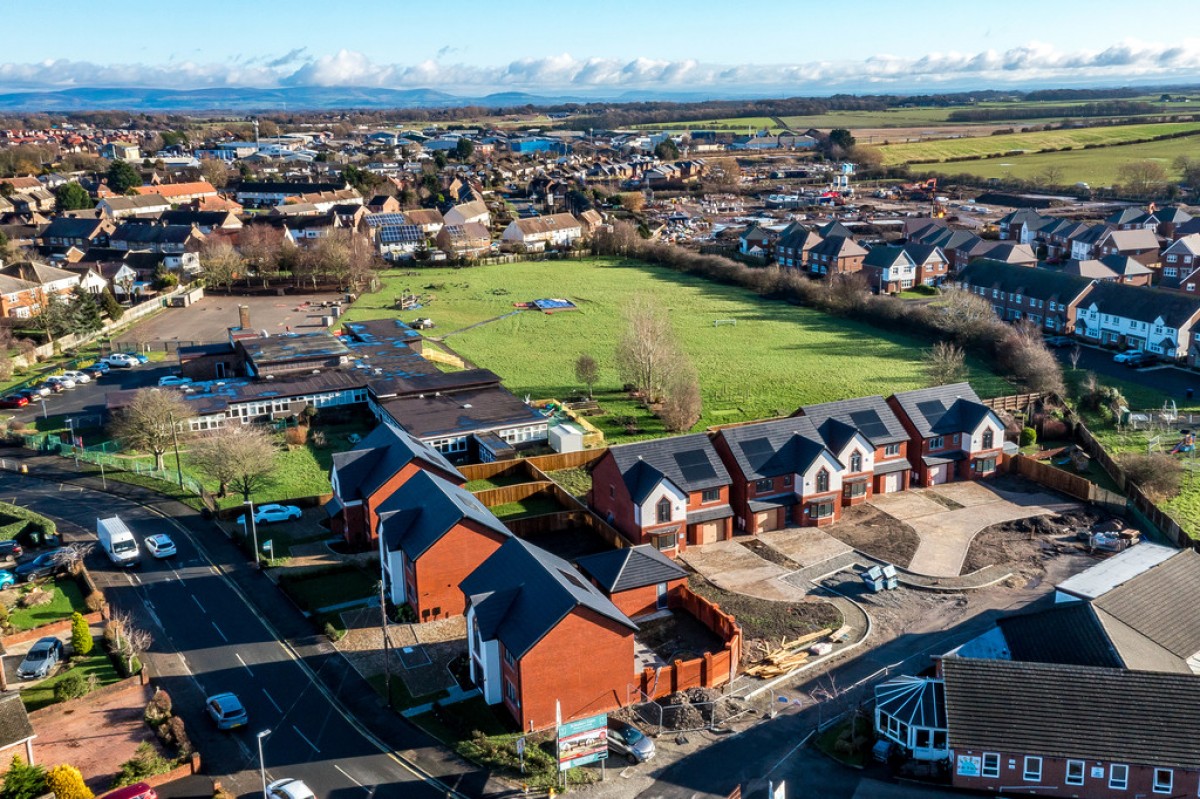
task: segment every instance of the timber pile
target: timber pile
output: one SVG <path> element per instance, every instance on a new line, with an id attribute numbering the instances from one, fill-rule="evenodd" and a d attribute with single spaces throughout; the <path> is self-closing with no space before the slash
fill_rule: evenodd
<path id="1" fill-rule="evenodd" d="M 809 657 L 808 647 L 813 643 L 831 634 L 831 629 L 825 628 L 790 641 L 784 638 L 778 647 L 770 651 L 761 659 L 744 670 L 747 675 L 766 679 L 785 675 L 806 662 Z"/>

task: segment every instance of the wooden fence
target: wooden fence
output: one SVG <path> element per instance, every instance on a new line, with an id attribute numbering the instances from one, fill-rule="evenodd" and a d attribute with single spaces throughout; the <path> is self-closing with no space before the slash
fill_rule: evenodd
<path id="1" fill-rule="evenodd" d="M 1028 457 L 1018 455 L 1012 459 L 1011 466 L 1016 473 L 1050 488 L 1083 501 L 1090 501 L 1092 497 L 1092 489 L 1096 487 L 1092 482 L 1082 477 L 1040 462 Z"/>
<path id="2" fill-rule="evenodd" d="M 535 482 L 522 483 L 490 489 L 485 489 L 473 492 L 476 497 L 487 507 L 492 508 L 511 503 L 519 502 L 537 494 L 545 493 L 552 496 L 548 489 L 554 484 L 544 478 Z"/>
<path id="3" fill-rule="evenodd" d="M 691 615 L 723 641 L 722 649 L 688 661 L 676 660 L 671 664 L 657 669 L 646 667 L 639 676 L 639 687 L 645 696 L 655 699 L 695 687 L 714 688 L 730 682 L 736 675 L 741 660 L 743 640 L 742 630 L 732 616 L 720 610 L 719 606 L 696 594 L 685 586 L 679 591 L 677 600 L 672 601 L 672 606 L 682 610 Z"/>
<path id="4" fill-rule="evenodd" d="M 582 468 L 590 465 L 603 456 L 607 449 L 601 448 L 569 453 L 559 453 L 488 463 L 471 464 L 458 467 L 460 471 L 468 481 L 488 479 L 516 474 L 523 470 L 529 475 L 531 481 L 549 479 L 542 473 L 571 468 Z M 537 470 L 537 474 L 530 470 Z"/>
<path id="5" fill-rule="evenodd" d="M 981 402 L 996 411 L 1023 411 L 1043 398 L 1043 393 L 1026 393 L 981 400 Z"/>

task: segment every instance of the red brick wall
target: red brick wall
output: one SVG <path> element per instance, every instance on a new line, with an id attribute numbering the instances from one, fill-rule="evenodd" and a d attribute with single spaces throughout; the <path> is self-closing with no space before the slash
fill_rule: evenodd
<path id="1" fill-rule="evenodd" d="M 651 585 L 615 593 L 609 599 L 627 616 L 631 618 L 641 615 L 654 612 L 657 608 L 657 585 Z M 673 606 L 679 599 L 680 591 L 686 583 L 686 577 L 668 582 L 668 603 Z"/>
<path id="2" fill-rule="evenodd" d="M 627 627 L 584 608 L 576 608 L 518 661 L 520 709 L 510 708 L 524 730 L 549 728 L 555 724 L 555 701 L 561 702 L 562 718 L 566 721 L 616 709 L 626 703 L 629 686 L 634 682 L 634 632 Z"/>
<path id="3" fill-rule="evenodd" d="M 635 523 L 634 506 L 613 456 L 607 452 L 596 464 L 592 471 L 593 485 L 591 493 L 592 506 L 598 515 L 607 522 L 612 517 L 611 525 L 635 544 L 645 543 L 642 531 Z"/>
<path id="4" fill-rule="evenodd" d="M 455 526 L 416 560 L 414 565 L 415 585 L 408 599 L 421 622 L 463 615 L 465 611 L 465 598 L 458 585 L 487 558 L 495 552 L 506 539 L 496 532 L 469 521 Z"/>
<path id="5" fill-rule="evenodd" d="M 741 628 L 733 617 L 721 610 L 718 605 L 695 594 L 684 585 L 678 593 L 672 593 L 672 606 L 691 615 L 721 638 L 725 645 L 722 649 L 688 661 L 676 661 L 669 666 L 657 669 L 645 668 L 639 676 L 639 687 L 645 695 L 656 698 L 694 687 L 717 687 L 731 680 L 740 662 L 743 639 Z"/>
<path id="6" fill-rule="evenodd" d="M 1169 793 L 1153 794 L 1154 767 L 1129 764 L 1127 789 L 1109 789 L 1110 761 L 1084 760 L 1084 785 L 1066 785 L 1067 759 L 1043 757 L 1040 782 L 1026 782 L 1023 778 L 1024 753 L 1015 754 L 1000 752 L 1000 776 L 996 778 L 971 777 L 959 776 L 954 767 L 952 780 L 954 787 L 981 791 L 996 791 L 1002 788 L 1005 795 L 1030 794 L 1041 796 L 1082 797 L 1089 799 L 1115 799 L 1119 797 L 1184 796 L 1197 796 L 1200 782 L 1200 771 L 1174 768 L 1172 788 Z M 982 756 L 982 750 L 956 749 L 956 755 Z M 1104 778 L 1092 778 L 1092 767 L 1103 767 Z M 1014 767 L 1009 769 L 1011 760 Z"/>
<path id="7" fill-rule="evenodd" d="M 752 518 L 746 507 L 746 503 L 749 493 L 750 487 L 739 467 L 724 437 L 718 433 L 713 439 L 713 445 L 730 475 L 732 481 L 729 491 L 729 503 L 736 517 L 731 521 L 735 532 L 739 532 L 752 527 Z M 738 517 L 741 517 L 742 525 L 738 526 Z"/>

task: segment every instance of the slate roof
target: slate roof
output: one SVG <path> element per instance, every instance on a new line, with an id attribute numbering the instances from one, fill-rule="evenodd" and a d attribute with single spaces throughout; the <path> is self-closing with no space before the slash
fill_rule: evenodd
<path id="1" fill-rule="evenodd" d="M 198 232 L 190 225 L 167 225 L 147 224 L 136 222 L 128 222 L 120 225 L 110 237 L 111 242 L 122 242 L 141 244 L 184 244 Z"/>
<path id="2" fill-rule="evenodd" d="M 169 210 L 163 212 L 159 219 L 164 223 L 170 225 L 196 225 L 202 227 L 216 228 L 222 226 L 231 220 L 236 221 L 236 217 L 230 211 L 203 211 L 181 210 Z"/>
<path id="3" fill-rule="evenodd" d="M 1130 224 L 1145 216 L 1144 212 L 1140 209 L 1135 207 L 1125 207 L 1115 212 L 1103 221 L 1108 225 L 1116 226 L 1126 224 Z"/>
<path id="4" fill-rule="evenodd" d="M 610 550 L 581 558 L 577 562 L 578 568 L 596 581 L 601 589 L 609 595 L 619 592 L 685 578 L 687 571 L 647 543 L 639 546 Z"/>
<path id="5" fill-rule="evenodd" d="M 721 430 L 719 434 L 727 443 L 739 468 L 747 481 L 804 472 L 824 453 L 828 451 L 811 419 L 802 416 L 750 424 Z"/>
<path id="6" fill-rule="evenodd" d="M 869 396 L 800 407 L 798 412 L 811 420 L 820 429 L 829 419 L 837 420 L 856 429 L 875 447 L 908 441 L 908 434 L 891 408 L 881 396 Z"/>
<path id="7" fill-rule="evenodd" d="M 523 540 L 511 537 L 459 585 L 472 607 L 482 640 L 498 640 L 516 658 L 521 658 L 576 608 L 586 608 L 633 631 L 638 629 L 603 593 L 567 562 Z"/>
<path id="8" fill-rule="evenodd" d="M 821 227 L 816 232 L 823 238 L 827 239 L 832 237 L 849 239 L 854 234 L 841 222 L 834 220 Z"/>
<path id="9" fill-rule="evenodd" d="M 664 477 L 685 493 L 728 485 L 730 481 L 729 474 L 707 435 L 699 433 L 688 435 L 671 437 L 611 447 L 609 451 L 634 502 L 640 504 Z"/>
<path id="10" fill-rule="evenodd" d="M 967 231 L 954 229 L 931 230 L 929 235 L 922 236 L 922 243 L 933 244 L 940 247 L 945 251 L 950 250 L 958 250 L 972 252 L 985 242 L 974 234 Z"/>
<path id="11" fill-rule="evenodd" d="M 1161 317 L 1168 327 L 1179 329 L 1200 311 L 1200 300 L 1193 296 L 1179 292 L 1110 282 L 1103 282 L 1095 285 L 1079 306 L 1089 308 L 1094 304 L 1100 313 L 1150 323 Z"/>
<path id="12" fill-rule="evenodd" d="M 1099 260 L 1117 275 L 1127 277 L 1134 277 L 1154 274 L 1152 270 L 1141 263 L 1130 257 L 1119 254 L 1111 254 Z"/>
<path id="13" fill-rule="evenodd" d="M 1200 737 L 1178 733 L 1200 728 L 1200 676 L 1078 666 L 948 657 L 942 660 L 950 748 L 1036 754 L 1048 757 L 1069 758 L 1200 769 Z"/>
<path id="14" fill-rule="evenodd" d="M 29 720 L 27 712 L 18 691 L 10 691 L 0 695 L 0 747 L 8 747 L 36 736 L 35 732 Z"/>
<path id="15" fill-rule="evenodd" d="M 369 497 L 405 466 L 415 460 L 422 461 L 450 475 L 461 476 L 457 470 L 440 452 L 407 433 L 399 431 L 386 424 L 380 424 L 351 450 L 332 454 L 332 459 L 338 478 L 339 493 L 343 500 L 361 500 Z"/>
<path id="16" fill-rule="evenodd" d="M 381 402 L 380 406 L 410 433 L 420 438 L 448 435 L 460 435 L 489 430 L 504 426 L 545 422 L 547 418 L 528 406 L 506 389 L 497 384 L 479 388 L 436 394 L 401 396 Z"/>
<path id="17" fill-rule="evenodd" d="M 981 403 L 978 396 L 968 383 L 963 382 L 894 394 L 895 398 L 923 439 L 938 435 L 974 430 L 985 417 L 992 413 L 991 409 Z"/>
<path id="18" fill-rule="evenodd" d="M 1024 244 L 1007 241 L 998 241 L 996 242 L 984 242 L 972 252 L 973 256 L 1000 261 L 1007 263 L 1036 265 L 1037 259 L 1030 244 Z"/>
<path id="19" fill-rule="evenodd" d="M 903 249 L 913 260 L 917 265 L 923 265 L 931 262 L 938 263 L 944 263 L 948 260 L 940 247 L 934 244 L 911 242 L 903 245 Z"/>
<path id="20" fill-rule="evenodd" d="M 793 223 L 784 229 L 775 243 L 776 248 L 786 248 L 804 251 L 814 246 L 823 239 L 820 235 L 797 223 Z"/>
<path id="21" fill-rule="evenodd" d="M 989 260 L 981 259 L 972 262 L 961 270 L 957 279 L 964 284 L 985 289 L 998 289 L 1005 293 L 1015 293 L 1045 301 L 1052 301 L 1068 304 L 1085 293 L 1093 283 L 1090 279 L 1062 271 L 1039 268 L 1032 268 Z"/>
<path id="22" fill-rule="evenodd" d="M 905 248 L 897 246 L 885 245 L 871 248 L 868 252 L 863 262 L 864 267 L 874 267 L 883 269 L 899 265 L 915 265 L 915 261 Z"/>
<path id="23" fill-rule="evenodd" d="M 1039 228 L 1049 220 L 1034 209 L 1026 208 L 1022 208 L 1009 213 L 997 221 L 997 225 L 1001 227 L 1024 224 L 1032 228 Z"/>
<path id="24" fill-rule="evenodd" d="M 61 217 L 56 218 L 39 234 L 39 238 L 91 239 L 104 233 L 103 221 L 96 218 Z"/>
<path id="25" fill-rule="evenodd" d="M 410 560 L 416 560 L 459 522 L 471 521 L 506 538 L 511 536 L 509 530 L 470 492 L 428 472 L 422 471 L 415 474 L 380 505 L 378 512 L 381 538 L 389 552 L 403 551 Z"/>
<path id="26" fill-rule="evenodd" d="M 56 281 L 79 277 L 77 274 L 58 267 L 33 261 L 25 261 L 12 263 L 0 269 L 0 273 L 16 279 L 42 285 Z"/>
<path id="27" fill-rule="evenodd" d="M 814 255 L 823 255 L 829 258 L 846 258 L 867 255 L 867 250 L 856 242 L 852 238 L 835 235 L 826 237 L 808 251 Z"/>

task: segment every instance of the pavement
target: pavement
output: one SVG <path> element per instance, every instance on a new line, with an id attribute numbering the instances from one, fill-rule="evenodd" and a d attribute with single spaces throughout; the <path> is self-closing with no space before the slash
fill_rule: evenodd
<path id="1" fill-rule="evenodd" d="M 156 682 L 167 690 L 203 755 L 204 773 L 242 796 L 259 791 L 256 732 L 271 728 L 262 745 L 268 777 L 303 778 L 320 796 L 355 796 L 359 793 L 419 799 L 445 799 L 448 788 L 470 797 L 504 794 L 508 786 L 492 781 L 487 772 L 458 760 L 424 733 L 384 707 L 377 694 L 262 573 L 258 573 L 226 536 L 191 508 L 139 487 L 109 481 L 107 493 L 96 478 L 76 478 L 70 460 L 10 448 L 2 454 L 8 462 L 21 461 L 29 467 L 29 477 L 7 472 L 0 474 L 0 495 L 58 520 L 66 540 L 88 540 L 97 514 L 119 514 L 139 537 L 168 530 L 179 548 L 178 558 L 162 562 L 144 558 L 141 569 L 117 572 L 95 553 L 88 560 L 94 576 L 115 608 L 129 612 L 155 639 L 145 659 Z M 216 732 L 204 713 L 204 697 L 226 689 L 237 693 L 249 710 L 250 726 L 231 733 Z M 193 782 L 184 790 L 198 796 L 200 788 Z"/>

